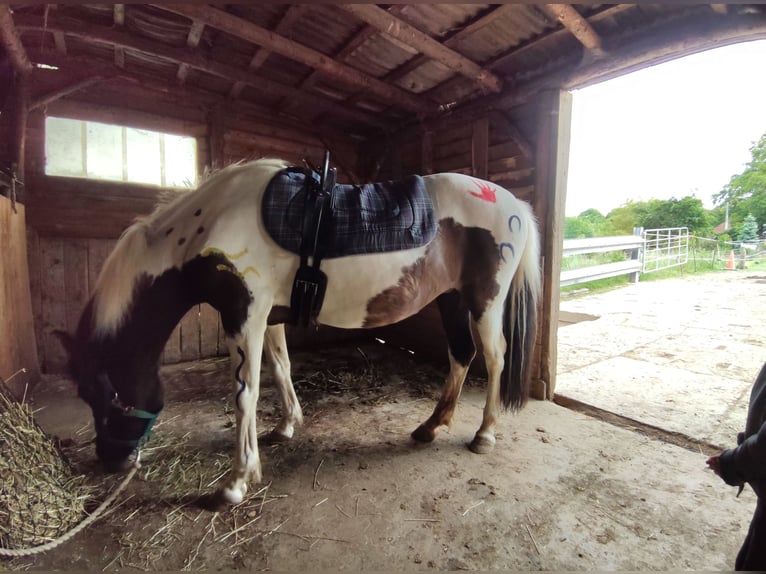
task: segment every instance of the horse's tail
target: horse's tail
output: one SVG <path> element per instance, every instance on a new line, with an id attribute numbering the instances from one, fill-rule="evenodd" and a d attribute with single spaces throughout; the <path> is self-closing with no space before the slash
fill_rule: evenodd
<path id="1" fill-rule="evenodd" d="M 538 225 L 530 206 L 523 202 L 519 202 L 522 208 L 522 230 L 527 230 L 527 237 L 518 267 L 515 273 L 506 299 L 503 320 L 503 331 L 506 342 L 506 348 L 500 386 L 501 401 L 506 409 L 519 410 L 526 402 L 530 391 L 532 363 L 536 336 L 537 316 L 537 305 L 541 288 L 540 267 L 540 243 Z"/>

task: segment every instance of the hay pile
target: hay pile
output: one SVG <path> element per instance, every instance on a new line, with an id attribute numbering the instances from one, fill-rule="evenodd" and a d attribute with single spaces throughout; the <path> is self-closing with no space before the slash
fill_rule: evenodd
<path id="1" fill-rule="evenodd" d="M 0 546 L 11 549 L 25 548 L 47 542 L 65 533 L 79 522 L 84 517 L 84 504 L 88 496 L 83 477 L 73 476 L 72 471 L 53 442 L 36 423 L 31 409 L 28 404 L 16 400 L 0 380 Z"/>

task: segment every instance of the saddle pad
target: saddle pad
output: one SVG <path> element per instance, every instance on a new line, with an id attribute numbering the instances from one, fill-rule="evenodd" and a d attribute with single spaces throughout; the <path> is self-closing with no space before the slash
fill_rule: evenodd
<path id="1" fill-rule="evenodd" d="M 331 208 L 332 218 L 332 236 L 323 239 L 322 246 L 325 258 L 336 258 L 350 255 L 387 252 L 419 247 L 431 241 L 436 233 L 433 207 L 421 176 L 410 176 L 402 180 L 358 186 L 337 184 L 334 189 Z M 300 253 L 301 233 L 304 211 L 305 192 L 304 187 L 305 173 L 294 168 L 288 168 L 279 172 L 268 185 L 263 197 L 262 215 L 265 228 L 279 246 L 296 254 Z"/>

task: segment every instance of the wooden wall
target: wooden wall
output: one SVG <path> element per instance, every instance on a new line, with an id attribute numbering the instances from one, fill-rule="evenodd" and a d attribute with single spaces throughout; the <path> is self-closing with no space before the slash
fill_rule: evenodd
<path id="1" fill-rule="evenodd" d="M 30 115 L 27 133 L 27 180 L 25 200 L 29 216 L 28 255 L 33 317 L 42 370 L 47 373 L 61 372 L 65 366 L 65 351 L 53 333 L 57 329 L 73 332 L 95 285 L 101 266 L 122 232 L 138 217 L 150 214 L 160 197 L 187 191 L 167 190 L 152 186 L 45 175 L 44 131 L 45 116 L 39 111 Z M 205 113 L 181 105 L 174 116 L 160 116 L 157 111 L 173 111 L 173 103 L 166 98 L 148 100 L 138 92 L 131 92 L 131 99 L 119 99 L 105 91 L 90 91 L 80 99 L 60 100 L 47 106 L 47 113 L 58 117 L 105 122 L 197 137 L 198 171 L 201 176 L 213 167 L 219 168 L 237 161 L 265 156 L 280 157 L 299 164 L 304 158 L 316 164 L 323 158 L 324 144 L 296 127 L 285 126 L 245 113 L 240 118 L 215 109 Z M 191 309 L 174 330 L 162 354 L 165 364 L 228 354 L 217 312 L 206 304 Z M 356 332 L 323 328 L 321 332 L 288 328 L 288 343 L 293 349 L 357 337 Z M 350 168 L 340 174 L 352 177 L 356 151 L 340 143 L 333 146 L 333 155 Z"/>
<path id="2" fill-rule="evenodd" d="M 21 397 L 27 384 L 36 382 L 39 378 L 39 370 L 36 341 L 33 325 L 26 252 L 25 221 L 25 207 L 17 203 L 15 213 L 9 199 L 0 195 L 0 333 L 2 337 L 0 341 L 0 379 L 7 381 L 14 393 Z"/>

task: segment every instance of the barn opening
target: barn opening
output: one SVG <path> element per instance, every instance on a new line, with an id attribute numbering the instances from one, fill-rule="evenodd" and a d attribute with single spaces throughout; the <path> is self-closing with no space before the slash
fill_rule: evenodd
<path id="1" fill-rule="evenodd" d="M 753 41 L 708 51 L 641 70 L 573 93 L 573 126 L 564 253 L 568 243 L 605 241 L 607 236 L 630 235 L 635 227 L 661 228 L 655 235 L 672 235 L 683 229 L 684 241 L 669 240 L 660 250 L 648 236 L 639 280 L 651 281 L 665 269 L 714 272 L 725 269 L 730 250 L 736 249 L 737 229 L 726 229 L 726 207 L 712 200 L 735 177 L 747 171 L 754 159 L 751 151 L 766 131 L 766 119 L 756 95 L 765 88 L 750 72 L 763 55 L 764 41 Z M 692 276 L 661 285 L 636 285 L 637 278 L 617 269 L 612 280 L 617 293 L 592 298 L 590 304 L 576 300 L 593 284 L 584 279 L 561 297 L 560 325 L 572 325 L 590 314 L 600 321 L 560 332 L 558 393 L 561 402 L 576 402 L 710 444 L 724 445 L 740 424 L 741 400 L 761 366 L 759 348 L 750 348 L 746 337 L 739 341 L 730 322 L 745 326 L 740 310 L 752 308 L 757 278 Z M 592 255 L 593 261 L 569 262 L 574 267 L 627 259 L 636 254 L 623 250 Z M 752 272 L 761 269 L 755 250 L 747 266 Z M 662 262 L 651 261 L 651 251 L 667 251 Z M 698 337 L 708 349 L 700 354 Z M 673 318 L 660 325 L 658 315 Z M 704 422 L 695 421 L 705 412 Z"/>

